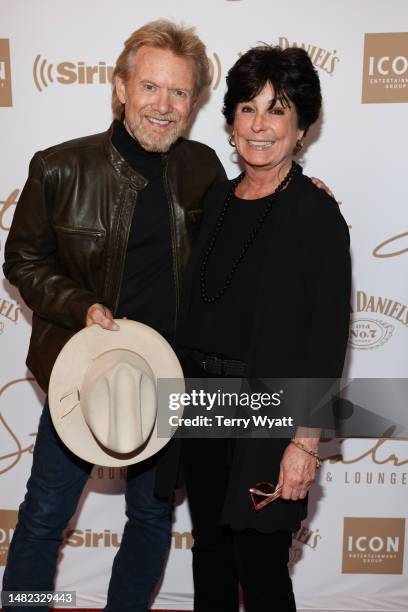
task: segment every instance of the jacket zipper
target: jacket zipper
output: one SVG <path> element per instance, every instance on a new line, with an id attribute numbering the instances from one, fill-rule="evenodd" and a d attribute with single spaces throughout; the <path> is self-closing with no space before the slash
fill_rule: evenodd
<path id="1" fill-rule="evenodd" d="M 163 179 L 166 194 L 169 206 L 170 214 L 170 223 L 172 247 L 173 263 L 173 272 L 175 287 L 176 306 L 175 310 L 174 333 L 175 335 L 179 308 L 179 293 L 180 285 L 178 261 L 178 257 L 176 239 L 176 226 L 174 208 L 174 204 L 170 189 L 169 189 L 167 172 L 168 166 L 168 157 L 166 154 L 162 154 L 162 158 L 164 162 Z"/>
<path id="2" fill-rule="evenodd" d="M 132 205 L 131 203 L 131 209 L 129 217 L 129 222 L 127 225 L 124 254 L 121 265 L 120 274 L 118 275 L 119 281 L 116 286 L 116 296 L 114 297 L 113 316 L 115 317 L 119 303 L 120 294 L 123 278 L 124 267 L 126 258 L 127 247 L 129 239 L 130 232 L 134 211 L 136 205 L 137 199 L 137 189 L 134 193 L 134 200 Z M 117 227 L 121 227 L 120 226 L 121 217 L 123 213 L 122 207 L 119 212 L 118 218 Z"/>
<path id="3" fill-rule="evenodd" d="M 101 230 L 96 230 L 81 228 L 73 228 L 62 226 L 57 225 L 53 227 L 55 230 L 72 235 L 80 235 L 92 238 L 96 241 L 104 235 L 104 232 Z"/>

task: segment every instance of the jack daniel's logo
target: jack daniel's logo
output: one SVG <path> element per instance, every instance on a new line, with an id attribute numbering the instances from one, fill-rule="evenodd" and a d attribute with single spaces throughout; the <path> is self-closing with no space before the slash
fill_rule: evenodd
<path id="1" fill-rule="evenodd" d="M 379 296 L 371 296 L 362 291 L 357 291 L 354 305 L 351 310 L 352 314 L 350 329 L 349 345 L 354 348 L 359 349 L 372 349 L 381 347 L 390 339 L 394 332 L 396 326 L 386 319 L 393 319 L 408 328 L 408 307 L 402 303 L 391 298 Z M 360 313 L 369 313 L 365 316 Z"/>

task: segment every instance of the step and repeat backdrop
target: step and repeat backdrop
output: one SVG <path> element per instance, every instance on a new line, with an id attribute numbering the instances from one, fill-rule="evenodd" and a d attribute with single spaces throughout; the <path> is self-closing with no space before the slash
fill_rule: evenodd
<path id="1" fill-rule="evenodd" d="M 189 137 L 213 146 L 231 178 L 239 172 L 221 114 L 226 72 L 242 52 L 259 42 L 306 48 L 320 76 L 325 104 L 320 123 L 311 130 L 302 160 L 306 173 L 323 179 L 335 194 L 351 232 L 354 279 L 347 375 L 355 378 L 408 378 L 408 226 L 407 203 L 408 94 L 408 3 L 404 0 L 289 0 L 280 3 L 267 0 L 208 0 L 204 2 L 151 0 L 147 4 L 130 0 L 70 0 L 0 0 L 0 123 L 1 145 L 0 186 L 0 262 L 16 204 L 27 176 L 28 162 L 35 151 L 78 136 L 104 131 L 110 123 L 111 74 L 126 37 L 147 21 L 163 17 L 195 27 L 207 46 L 212 73 L 211 95 L 196 118 Z M 300 610 L 408 610 L 408 564 L 406 538 L 408 471 L 408 442 L 392 437 L 394 430 L 388 421 L 382 437 L 323 441 L 320 449 L 325 461 L 311 495 L 309 517 L 294 536 L 290 564 Z M 31 314 L 16 290 L 0 277 L 0 578 L 30 469 L 43 396 L 24 364 L 30 333 Z M 76 590 L 78 607 L 103 607 L 112 560 L 119 546 L 124 522 L 124 471 L 96 467 L 65 537 L 57 575 L 57 589 Z M 171 553 L 166 572 L 155 602 L 155 608 L 192 609 L 191 551 L 192 535 L 186 500 L 180 499 L 175 512 Z M 321 335 L 332 331 L 321 328 Z"/>

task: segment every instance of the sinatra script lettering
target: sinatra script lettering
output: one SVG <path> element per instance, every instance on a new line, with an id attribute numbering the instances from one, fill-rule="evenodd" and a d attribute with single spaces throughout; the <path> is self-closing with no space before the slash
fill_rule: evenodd
<path id="1" fill-rule="evenodd" d="M 383 465 L 391 462 L 394 466 L 399 467 L 408 464 L 408 458 L 401 458 L 393 453 L 387 455 L 386 444 L 395 441 L 392 437 L 396 430 L 396 426 L 390 426 L 384 433 L 370 448 L 357 456 L 353 458 L 345 459 L 341 453 L 322 457 L 322 460 L 332 464 L 337 463 L 341 463 L 345 465 L 350 465 L 358 462 L 366 458 L 371 458 L 374 464 Z M 18 436 L 4 416 L 0 412 L 0 434 L 3 430 L 13 442 L 15 450 L 0 456 L 0 475 L 10 471 L 20 460 L 23 455 L 27 453 L 32 454 L 35 441 L 24 447 Z M 35 379 L 31 377 L 12 380 L 0 389 L 0 397 L 13 385 L 29 382 Z M 31 437 L 35 438 L 36 432 L 27 434 Z M 381 458 L 381 450 L 384 454 Z"/>
<path id="2" fill-rule="evenodd" d="M 366 451 L 356 457 L 349 459 L 344 459 L 343 455 L 339 454 L 323 457 L 323 461 L 327 461 L 332 464 L 339 462 L 346 465 L 357 463 L 366 458 L 371 458 L 374 464 L 381 465 L 391 462 L 397 467 L 408 464 L 408 458 L 401 459 L 393 453 L 384 458 L 380 458 L 380 450 L 385 451 L 384 445 L 388 442 L 395 440 L 389 440 L 395 432 L 396 428 L 395 426 L 390 426 L 384 433 L 382 437 L 378 439 L 376 443 Z"/>
<path id="3" fill-rule="evenodd" d="M 5 216 L 9 209 L 17 204 L 19 193 L 19 189 L 15 189 L 11 193 L 6 200 L 2 201 L 0 199 L 0 229 L 7 231 L 10 229 L 10 226 L 5 224 Z"/>
<path id="4" fill-rule="evenodd" d="M 34 446 L 34 441 L 27 446 L 24 446 L 17 435 L 3 415 L 0 412 L 0 434 L 3 430 L 14 445 L 15 449 L 3 455 L 0 455 L 0 475 L 1 475 L 11 470 L 14 466 L 18 464 L 22 456 L 26 453 L 32 454 Z M 6 390 L 12 386 L 25 382 L 29 382 L 35 380 L 31 377 L 12 380 L 0 389 L 0 398 Z M 36 432 L 27 434 L 31 437 L 36 437 Z"/>
<path id="5" fill-rule="evenodd" d="M 405 232 L 389 238 L 378 245 L 373 251 L 373 256 L 379 258 L 386 258 L 395 257 L 403 254 L 408 252 L 408 246 L 401 248 L 400 244 L 394 245 L 403 238 L 408 239 L 408 232 Z M 384 252 L 384 247 L 389 247 L 391 244 L 393 249 L 397 248 L 397 250 L 393 250 Z"/>

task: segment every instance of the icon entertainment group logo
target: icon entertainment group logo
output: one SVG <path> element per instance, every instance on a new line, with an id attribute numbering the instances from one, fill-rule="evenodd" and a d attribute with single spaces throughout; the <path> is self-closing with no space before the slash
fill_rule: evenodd
<path id="1" fill-rule="evenodd" d="M 9 547 L 14 531 L 17 522 L 18 512 L 17 510 L 8 510 L 0 509 L 0 566 L 5 566 Z"/>
<path id="2" fill-rule="evenodd" d="M 405 519 L 401 518 L 344 517 L 343 546 L 343 556 L 342 573 L 367 574 L 403 574 Z"/>
<path id="3" fill-rule="evenodd" d="M 365 34 L 363 70 L 362 103 L 399 103 L 408 102 L 408 32 L 398 33 L 369 33 Z"/>
<path id="4" fill-rule="evenodd" d="M 0 39 L 0 107 L 12 107 L 12 95 L 11 74 L 10 51 L 9 39 Z"/>

